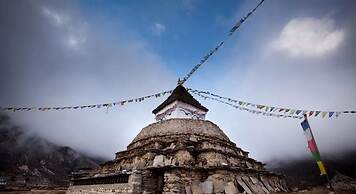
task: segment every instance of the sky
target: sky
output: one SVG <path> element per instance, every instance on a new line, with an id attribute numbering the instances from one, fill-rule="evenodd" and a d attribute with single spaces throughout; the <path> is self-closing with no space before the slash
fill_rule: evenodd
<path id="1" fill-rule="evenodd" d="M 232 25 L 257 4 L 258 0 L 230 1 L 177 0 L 167 1 L 101 1 L 97 0 L 77 1 L 62 1 L 2 0 L 0 6 L 0 106 L 61 106 L 104 103 L 152 94 L 174 88 L 179 77 L 183 77 L 211 49 L 224 39 Z M 289 0 L 267 0 L 216 53 L 185 83 L 186 87 L 213 92 L 236 99 L 275 106 L 317 110 L 343 110 L 356 109 L 356 58 L 354 51 L 356 46 L 355 29 L 356 23 L 355 2 L 351 0 L 332 1 L 326 0 Z M 14 123 L 57 144 L 65 145 L 95 156 L 113 158 L 115 152 L 125 149 L 142 128 L 155 120 L 151 111 L 167 97 L 163 97 L 113 108 L 107 111 L 103 109 L 70 111 L 40 111 L 8 113 Z M 250 156 L 263 161 L 309 157 L 306 141 L 299 120 L 268 117 L 242 112 L 225 105 L 196 97 L 208 110 L 207 119 L 219 125 L 230 138 L 238 146 L 250 152 Z M 356 118 L 351 115 L 342 115 L 336 119 L 309 118 L 310 123 L 318 144 L 321 154 L 341 154 L 356 147 Z"/>

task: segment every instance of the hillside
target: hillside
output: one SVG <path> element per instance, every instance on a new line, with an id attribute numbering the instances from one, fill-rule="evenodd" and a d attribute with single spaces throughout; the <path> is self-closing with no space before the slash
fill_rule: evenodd
<path id="1" fill-rule="evenodd" d="M 5 115 L 0 115 L 0 180 L 5 184 L 15 186 L 63 186 L 68 185 L 70 173 L 75 169 L 84 168 L 96 168 L 97 164 L 94 160 L 68 147 L 59 146 L 33 134 L 30 134 L 24 130 L 12 124 L 9 117 Z"/>
<path id="2" fill-rule="evenodd" d="M 301 159 L 290 161 L 272 161 L 268 162 L 268 167 L 269 169 L 286 175 L 287 181 L 288 186 L 292 188 L 295 187 L 301 188 L 305 188 L 323 185 L 327 182 L 326 178 L 319 175 L 320 173 L 316 163 L 312 158 L 301 158 Z M 335 175 L 340 173 L 355 179 L 356 177 L 356 151 L 349 151 L 342 154 L 324 155 L 323 160 L 328 171 L 331 180 Z"/>

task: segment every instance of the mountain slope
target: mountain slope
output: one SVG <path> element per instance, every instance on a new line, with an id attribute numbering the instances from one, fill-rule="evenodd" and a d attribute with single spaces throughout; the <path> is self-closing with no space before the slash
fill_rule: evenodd
<path id="1" fill-rule="evenodd" d="M 12 125 L 8 116 L 4 115 L 0 115 L 0 177 L 6 180 L 8 185 L 21 186 L 59 186 L 68 185 L 70 173 L 76 169 L 83 168 L 95 168 L 99 165 L 88 157 L 68 147 L 59 146 L 33 134 L 29 134 L 20 128 Z"/>
<path id="2" fill-rule="evenodd" d="M 325 176 L 324 177 L 320 176 L 320 172 L 316 163 L 312 158 L 301 158 L 301 159 L 290 161 L 278 161 L 268 162 L 268 167 L 269 169 L 286 175 L 287 183 L 289 187 L 294 187 L 303 188 L 321 185 L 327 183 L 327 180 Z M 356 178 L 356 151 L 348 151 L 341 154 L 335 155 L 324 155 L 323 160 L 328 172 L 330 179 L 333 179 L 334 175 L 340 173 L 349 177 Z"/>

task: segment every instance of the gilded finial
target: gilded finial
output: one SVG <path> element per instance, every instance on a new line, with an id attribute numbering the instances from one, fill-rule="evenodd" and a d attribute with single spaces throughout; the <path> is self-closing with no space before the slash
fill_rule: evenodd
<path id="1" fill-rule="evenodd" d="M 182 85 L 182 80 L 181 82 L 180 78 L 178 78 L 177 85 Z"/>

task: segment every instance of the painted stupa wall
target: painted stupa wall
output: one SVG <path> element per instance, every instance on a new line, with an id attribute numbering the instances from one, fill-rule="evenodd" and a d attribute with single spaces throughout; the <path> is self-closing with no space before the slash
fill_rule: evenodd
<path id="1" fill-rule="evenodd" d="M 206 111 L 204 111 L 191 105 L 179 101 L 175 101 L 156 113 L 155 116 L 156 121 L 160 121 L 175 118 L 187 118 L 203 120 L 205 119 Z"/>
<path id="2" fill-rule="evenodd" d="M 83 177 L 75 179 L 69 189 L 68 193 L 150 193 L 176 193 L 182 194 L 209 193 L 213 194 L 222 193 L 267 193 L 287 190 L 283 176 L 272 173 L 265 170 L 264 164 L 248 157 L 248 152 L 244 151 L 236 146 L 223 132 L 219 127 L 210 121 L 193 119 L 175 118 L 154 123 L 142 129 L 135 139 L 127 146 L 127 150 L 117 153 L 114 160 L 102 164 L 100 168 Z"/>

